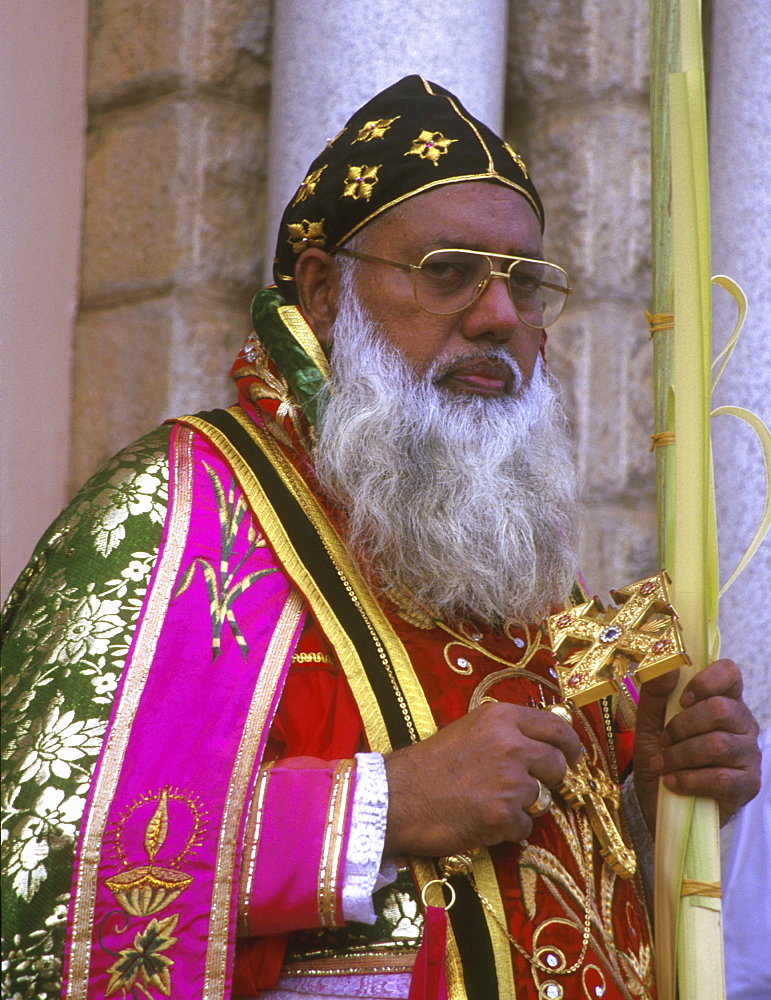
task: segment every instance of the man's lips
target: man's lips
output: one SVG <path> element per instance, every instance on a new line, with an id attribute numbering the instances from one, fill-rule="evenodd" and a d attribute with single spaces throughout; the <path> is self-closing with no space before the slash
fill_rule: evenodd
<path id="1" fill-rule="evenodd" d="M 512 371 L 504 363 L 480 359 L 461 362 L 450 366 L 438 380 L 438 384 L 445 386 L 452 389 L 484 395 L 495 396 L 501 395 L 510 389 L 513 379 Z"/>

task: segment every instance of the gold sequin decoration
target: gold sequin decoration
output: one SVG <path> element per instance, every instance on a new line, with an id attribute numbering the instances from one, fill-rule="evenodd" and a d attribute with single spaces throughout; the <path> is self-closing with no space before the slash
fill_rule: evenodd
<path id="1" fill-rule="evenodd" d="M 403 155 L 417 155 L 422 159 L 428 160 L 436 166 L 440 157 L 448 152 L 450 145 L 459 140 L 446 138 L 442 133 L 422 130 L 417 138 L 412 141 L 412 147 Z"/>
<path id="2" fill-rule="evenodd" d="M 360 130 L 356 137 L 351 143 L 362 141 L 367 142 L 376 139 L 382 138 L 388 130 L 401 116 L 397 116 L 390 119 L 379 119 L 367 122 Z"/>
<path id="3" fill-rule="evenodd" d="M 292 203 L 292 207 L 303 202 L 309 195 L 313 194 L 325 169 L 327 168 L 327 163 L 317 170 L 310 172 L 299 186 L 294 199 Z"/>
<path id="4" fill-rule="evenodd" d="M 374 187 L 378 180 L 378 171 L 383 164 L 374 166 L 360 165 L 362 166 L 349 165 L 348 174 L 344 182 L 341 198 L 350 197 L 356 200 L 364 200 L 369 201 Z"/>
<path id="5" fill-rule="evenodd" d="M 290 244 L 295 254 L 299 254 L 309 247 L 325 248 L 327 238 L 323 228 L 325 220 L 312 221 L 304 219 L 299 223 L 288 223 L 289 236 L 287 240 Z"/>

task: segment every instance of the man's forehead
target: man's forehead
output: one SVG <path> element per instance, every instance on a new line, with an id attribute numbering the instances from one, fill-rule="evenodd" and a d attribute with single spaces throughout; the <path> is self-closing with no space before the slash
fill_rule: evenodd
<path id="1" fill-rule="evenodd" d="M 368 247 L 385 243 L 402 247 L 405 251 L 426 253 L 436 249 L 455 248 L 537 257 L 543 253 L 539 221 L 528 202 L 517 193 L 499 185 L 479 181 L 459 183 L 418 194 L 386 212 L 360 230 Z"/>

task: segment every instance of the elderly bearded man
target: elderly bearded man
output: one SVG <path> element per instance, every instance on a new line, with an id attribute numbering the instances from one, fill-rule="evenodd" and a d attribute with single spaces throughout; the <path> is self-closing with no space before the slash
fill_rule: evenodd
<path id="1" fill-rule="evenodd" d="M 568 601 L 574 579 L 575 489 L 563 416 L 542 356 L 544 328 L 557 319 L 570 289 L 564 270 L 542 259 L 542 206 L 522 159 L 441 88 L 411 76 L 368 102 L 316 159 L 281 221 L 275 271 L 277 286 L 254 300 L 255 330 L 234 365 L 240 405 L 175 421 L 119 455 L 85 489 L 43 540 L 11 600 L 7 617 L 9 761 L 6 875 L 7 979 L 14 996 L 50 995 L 63 969 L 66 997 L 157 996 L 374 997 L 654 997 L 651 942 L 642 881 L 599 845 L 584 809 L 571 807 L 557 788 L 584 754 L 604 782 L 624 783 L 623 808 L 614 818 L 643 855 L 650 850 L 659 775 L 680 794 L 716 794 L 726 818 L 757 792 L 759 768 L 755 722 L 741 700 L 741 676 L 730 660 L 715 662 L 686 688 L 679 717 L 662 726 L 670 674 L 642 688 L 633 738 L 633 705 L 609 700 L 574 712 L 571 724 L 546 709 L 558 699 L 552 655 L 536 622 Z M 445 922 L 441 893 L 455 897 Z"/>

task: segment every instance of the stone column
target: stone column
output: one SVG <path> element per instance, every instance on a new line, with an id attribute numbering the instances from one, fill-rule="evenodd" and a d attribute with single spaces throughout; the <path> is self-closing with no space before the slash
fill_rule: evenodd
<path id="1" fill-rule="evenodd" d="M 715 405 L 735 404 L 751 409 L 771 425 L 771 117 L 771 8 L 765 0 L 748 0 L 740 5 L 728 0 L 713 0 L 710 95 L 710 138 L 713 235 L 713 273 L 725 273 L 740 283 L 749 297 L 749 313 L 739 344 L 712 397 Z M 746 698 L 764 727 L 771 725 L 771 695 L 768 661 L 771 638 L 771 540 L 767 538 L 745 572 L 730 589 L 719 605 L 722 651 L 742 664 L 747 682 Z M 732 417 L 719 417 L 712 425 L 722 581 L 726 579 L 742 554 L 761 516 L 764 491 L 762 455 L 752 432 Z M 715 347 L 719 350 L 732 330 L 735 311 L 722 290 L 715 291 Z"/>
<path id="2" fill-rule="evenodd" d="M 274 8 L 269 204 L 266 234 L 266 281 L 272 281 L 270 267 L 279 221 L 285 205 L 305 175 L 308 165 L 330 137 L 336 135 L 352 112 L 381 89 L 408 74 L 418 73 L 456 92 L 469 109 L 496 129 L 502 126 L 507 0 L 477 0 L 473 3 L 442 0 L 417 5 L 413 0 L 337 0 L 333 3 L 281 0 Z"/>

